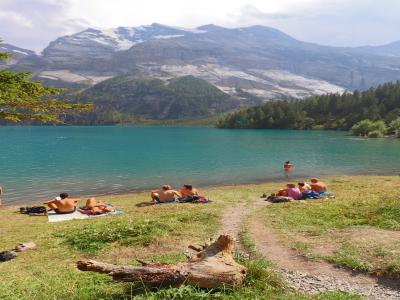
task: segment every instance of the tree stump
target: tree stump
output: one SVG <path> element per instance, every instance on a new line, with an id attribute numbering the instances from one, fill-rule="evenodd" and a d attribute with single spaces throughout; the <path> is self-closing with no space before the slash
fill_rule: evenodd
<path id="1" fill-rule="evenodd" d="M 133 266 L 121 266 L 99 262 L 92 260 L 76 262 L 78 269 L 82 271 L 90 271 L 108 274 L 116 281 L 137 281 L 142 282 L 149 286 L 157 287 L 170 286 L 177 286 L 185 284 L 202 288 L 217 288 L 225 286 L 234 288 L 242 285 L 247 269 L 243 266 L 235 262 L 232 256 L 234 244 L 234 239 L 228 235 L 221 235 L 216 241 L 207 247 L 191 246 L 189 247 L 199 252 L 195 256 L 191 258 L 186 262 L 173 265 L 154 263 L 150 263 L 138 260 L 143 265 L 139 267 Z"/>

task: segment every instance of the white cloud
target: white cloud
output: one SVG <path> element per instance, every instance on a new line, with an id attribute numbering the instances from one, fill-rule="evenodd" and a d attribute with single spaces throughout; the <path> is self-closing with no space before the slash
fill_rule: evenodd
<path id="1" fill-rule="evenodd" d="M 298 39 L 332 45 L 381 44 L 400 39 L 400 34 L 397 30 L 400 26 L 400 1 L 394 0 L 242 0 L 205 0 L 199 1 L 179 0 L 21 0 L 0 0 L 0 36 L 10 43 L 37 50 L 41 49 L 58 36 L 75 32 L 90 26 L 103 27 L 136 26 L 155 22 L 186 27 L 193 27 L 210 23 L 231 27 L 244 26 L 259 24 L 272 26 L 282 30 Z"/>

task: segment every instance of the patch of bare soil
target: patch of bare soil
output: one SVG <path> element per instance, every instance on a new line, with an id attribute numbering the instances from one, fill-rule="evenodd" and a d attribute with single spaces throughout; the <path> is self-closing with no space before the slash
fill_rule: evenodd
<path id="1" fill-rule="evenodd" d="M 238 205 L 230 207 L 225 213 L 221 221 L 221 225 L 219 230 L 215 237 L 217 237 L 223 234 L 228 234 L 235 238 L 235 249 L 240 251 L 244 250 L 241 245 L 239 236 L 242 224 L 244 220 L 248 213 L 248 208 L 242 204 L 238 204 Z"/>
<path id="2" fill-rule="evenodd" d="M 284 246 L 280 243 L 278 235 L 269 228 L 264 225 L 262 221 L 256 218 L 252 218 L 250 225 L 250 232 L 254 241 L 259 254 L 275 263 L 282 271 L 289 284 L 296 289 L 304 292 L 315 293 L 323 291 L 343 291 L 361 294 L 365 296 L 369 299 L 400 299 L 400 283 L 390 280 L 381 280 L 365 274 L 353 272 L 343 269 L 337 268 L 330 264 L 322 261 L 311 261 L 301 256 L 295 251 Z"/>
<path id="3" fill-rule="evenodd" d="M 368 228 L 352 228 L 350 229 L 342 230 L 339 232 L 340 236 L 345 237 L 355 242 L 368 243 L 374 243 L 382 245 L 396 243 L 400 241 L 400 231 L 393 231 L 380 229 Z"/>

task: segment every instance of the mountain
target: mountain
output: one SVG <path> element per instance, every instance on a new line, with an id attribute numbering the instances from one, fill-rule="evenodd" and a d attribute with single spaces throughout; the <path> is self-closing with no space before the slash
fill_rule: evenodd
<path id="1" fill-rule="evenodd" d="M 89 28 L 81 32 L 68 36 L 61 37 L 52 42 L 43 50 L 43 56 L 48 62 L 57 64 L 58 66 L 73 67 L 83 61 L 90 61 L 98 59 L 108 59 L 114 52 L 126 50 L 137 44 L 143 43 L 152 40 L 168 39 L 181 37 L 192 34 L 202 33 L 202 30 L 194 30 L 184 29 L 166 26 L 155 23 L 149 26 L 131 27 L 120 27 L 111 29 Z"/>
<path id="2" fill-rule="evenodd" d="M 94 103 L 95 108 L 94 113 L 87 114 L 91 123 L 95 123 L 100 119 L 106 117 L 111 124 L 113 122 L 112 118 L 117 114 L 118 118 L 122 115 L 139 117 L 156 120 L 173 119 L 183 119 L 207 116 L 227 111 L 239 107 L 240 102 L 207 82 L 207 81 L 190 76 L 179 77 L 163 81 L 159 79 L 138 79 L 132 76 L 120 76 L 106 80 L 82 92 L 70 96 L 77 101 L 82 102 L 89 100 Z M 83 120 L 82 115 L 77 120 Z"/>
<path id="3" fill-rule="evenodd" d="M 362 51 L 362 52 L 380 55 L 395 57 L 400 57 L 400 40 L 395 42 L 384 45 L 378 46 L 372 46 L 358 47 L 358 50 Z"/>
<path id="4" fill-rule="evenodd" d="M 12 65 L 17 63 L 21 60 L 25 58 L 34 56 L 36 55 L 33 51 L 26 49 L 20 48 L 16 46 L 9 44 L 0 42 L 0 52 L 6 52 L 10 54 L 11 54 L 11 58 L 6 61 L 0 62 L 0 66 L 3 65 Z"/>
<path id="5" fill-rule="evenodd" d="M 226 28 L 211 24 L 192 29 L 178 28 L 154 23 L 148 26 L 132 27 L 120 27 L 112 29 L 90 28 L 78 33 L 61 37 L 52 42 L 43 51 L 41 55 L 30 55 L 22 58 L 11 68 L 32 71 L 36 79 L 59 86 L 72 86 L 77 89 L 91 87 L 115 77 L 125 76 L 137 80 L 159 80 L 168 85 L 171 79 L 190 75 L 208 82 L 243 105 L 253 106 L 255 98 L 265 101 L 273 99 L 297 99 L 328 93 L 342 93 L 347 90 L 359 89 L 364 90 L 382 83 L 400 79 L 400 42 L 376 47 L 329 47 L 300 41 L 276 29 L 264 26 L 255 26 L 240 28 Z"/>

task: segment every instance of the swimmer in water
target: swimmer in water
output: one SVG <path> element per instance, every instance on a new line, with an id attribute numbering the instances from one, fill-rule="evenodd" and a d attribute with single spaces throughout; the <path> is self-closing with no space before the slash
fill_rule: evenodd
<path id="1" fill-rule="evenodd" d="M 293 170 L 293 163 L 292 165 L 290 161 L 286 161 L 283 167 L 284 168 L 285 176 L 288 177 L 289 177 L 289 173 Z"/>

